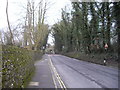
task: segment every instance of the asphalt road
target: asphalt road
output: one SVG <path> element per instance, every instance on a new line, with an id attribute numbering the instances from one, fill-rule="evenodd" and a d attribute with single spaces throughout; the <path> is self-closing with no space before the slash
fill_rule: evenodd
<path id="1" fill-rule="evenodd" d="M 100 65 L 87 62 L 86 62 L 79 60 L 71 58 L 65 56 L 59 55 L 53 54 L 55 55 L 45 55 L 48 56 L 50 60 L 53 65 L 52 65 L 55 70 L 56 68 L 57 75 L 58 73 L 61 80 L 63 84 L 64 82 L 63 86 L 65 85 L 66 88 L 118 88 L 119 85 L 118 80 L 118 69 L 113 68 Z"/>

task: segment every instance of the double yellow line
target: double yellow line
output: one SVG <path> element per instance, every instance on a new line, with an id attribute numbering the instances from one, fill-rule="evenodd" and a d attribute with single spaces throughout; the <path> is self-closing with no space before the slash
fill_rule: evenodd
<path id="1" fill-rule="evenodd" d="M 54 76 L 52 75 L 53 80 L 56 90 L 58 87 L 56 83 L 55 78 L 56 78 L 59 84 L 61 89 L 66 90 L 67 90 L 67 89 L 64 83 L 60 77 L 60 76 L 57 71 L 54 65 L 53 64 L 51 59 L 49 55 L 48 58 L 49 56 L 49 63 L 51 70 L 52 72 L 53 70 Z"/>

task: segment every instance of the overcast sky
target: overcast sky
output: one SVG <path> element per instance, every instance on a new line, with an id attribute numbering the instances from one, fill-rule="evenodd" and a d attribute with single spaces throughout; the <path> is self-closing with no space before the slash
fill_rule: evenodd
<path id="1" fill-rule="evenodd" d="M 51 25 L 58 21 L 58 19 L 62 18 L 61 17 L 61 15 L 60 11 L 61 13 L 61 8 L 64 8 L 66 6 L 70 6 L 70 2 L 71 4 L 70 0 L 46 0 L 51 3 L 48 7 L 49 7 L 48 11 L 47 9 L 46 20 L 45 22 L 49 24 L 50 25 Z M 8 0 L 9 2 L 9 6 L 7 7 L 9 7 L 8 11 L 10 23 L 14 25 L 18 22 L 18 20 L 22 18 L 25 14 L 25 10 L 24 7 L 26 6 L 27 0 Z M 1 0 L 0 3 L 1 3 L 0 6 L 0 13 L 1 11 L 0 18 L 0 29 L 6 27 L 7 25 L 6 14 L 6 10 L 5 12 L 6 8 L 6 0 Z M 36 3 L 40 1 L 41 0 L 34 0 Z"/>
<path id="2" fill-rule="evenodd" d="M 25 9 L 27 2 L 27 0 L 8 0 L 9 3 L 8 10 L 10 24 L 13 26 L 18 25 L 16 24 L 21 23 L 23 22 L 24 24 L 24 21 L 22 21 L 24 16 L 25 16 L 26 9 Z M 46 14 L 46 18 L 45 23 L 51 25 L 52 25 L 57 22 L 61 19 L 61 8 L 64 8 L 66 6 L 69 8 L 71 4 L 70 0 L 46 0 L 51 3 L 50 4 L 50 5 L 47 6 L 49 7 Z M 1 11 L 0 18 L 0 30 L 6 30 L 7 26 L 6 11 L 6 2 L 7 0 L 1 0 L 0 3 L 0 13 Z M 52 43 L 52 40 L 51 35 L 48 40 L 49 43 Z M 36 4 L 41 0 L 34 0 L 36 3 Z"/>

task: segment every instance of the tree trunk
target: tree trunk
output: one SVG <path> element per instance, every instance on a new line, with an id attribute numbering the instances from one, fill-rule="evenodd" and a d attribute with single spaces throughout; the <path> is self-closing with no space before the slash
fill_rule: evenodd
<path id="1" fill-rule="evenodd" d="M 117 28 L 118 40 L 117 39 L 118 43 L 118 52 L 117 50 L 118 54 L 118 61 L 120 64 L 120 13 L 119 15 L 120 11 L 120 2 L 115 2 L 114 5 L 114 12 L 117 26 Z"/>
<path id="2" fill-rule="evenodd" d="M 106 39 L 108 45 L 108 49 L 110 49 L 111 44 L 110 43 L 110 31 L 111 25 L 110 12 L 109 4 L 108 2 L 106 8 L 107 6 L 107 13 L 106 11 L 107 15 L 107 26 Z"/>
<path id="3" fill-rule="evenodd" d="M 105 3 L 103 1 L 102 6 L 102 17 L 101 15 L 102 23 L 102 28 L 101 32 L 102 36 L 102 47 L 104 50 L 105 40 L 105 19 L 104 21 L 105 17 Z"/>
<path id="4" fill-rule="evenodd" d="M 10 43 L 8 44 L 13 45 L 14 43 L 14 41 L 12 31 L 10 25 L 8 13 L 8 0 L 7 0 L 6 9 L 6 14 L 7 18 L 8 28 L 10 32 L 10 42 L 9 40 Z"/>

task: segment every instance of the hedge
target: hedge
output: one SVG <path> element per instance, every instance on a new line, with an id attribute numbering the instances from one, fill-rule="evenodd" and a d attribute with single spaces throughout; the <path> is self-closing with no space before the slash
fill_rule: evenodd
<path id="1" fill-rule="evenodd" d="M 0 90 L 1 90 L 2 86 L 2 46 L 0 44 Z"/>
<path id="2" fill-rule="evenodd" d="M 36 58 L 36 53 L 39 53 L 37 52 L 31 51 L 26 49 L 17 47 L 15 46 L 2 46 L 2 88 L 22 88 L 26 87 L 27 84 L 33 73 L 35 69 L 34 65 L 34 61 L 38 58 Z M 41 55 L 38 54 L 39 58 Z"/>

